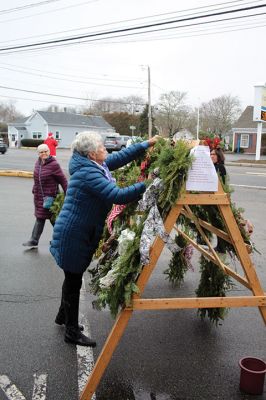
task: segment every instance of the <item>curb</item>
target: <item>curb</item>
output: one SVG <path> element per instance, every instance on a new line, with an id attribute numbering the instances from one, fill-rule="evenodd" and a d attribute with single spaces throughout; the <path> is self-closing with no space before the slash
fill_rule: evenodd
<path id="1" fill-rule="evenodd" d="M 11 176 L 18 177 L 33 178 L 33 172 L 28 171 L 10 170 L 0 170 L 0 176 Z"/>
<path id="2" fill-rule="evenodd" d="M 264 164 L 245 163 L 229 162 L 225 162 L 225 166 L 236 166 L 245 167 L 262 168 L 266 168 L 266 163 Z"/>

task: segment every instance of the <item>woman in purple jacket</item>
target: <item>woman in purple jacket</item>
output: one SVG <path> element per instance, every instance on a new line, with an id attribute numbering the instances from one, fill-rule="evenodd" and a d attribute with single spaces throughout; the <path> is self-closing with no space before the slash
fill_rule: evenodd
<path id="1" fill-rule="evenodd" d="M 36 219 L 30 240 L 24 243 L 23 246 L 34 248 L 38 247 L 38 242 L 43 231 L 46 219 L 49 219 L 52 224 L 54 223 L 51 220 L 52 214 L 49 209 L 43 208 L 43 203 L 44 197 L 49 196 L 55 197 L 59 191 L 59 183 L 66 194 L 67 186 L 67 180 L 59 164 L 54 157 L 50 156 L 50 152 L 49 147 L 45 144 L 40 144 L 37 149 L 39 156 L 35 164 L 34 173 L 34 183 L 32 191 L 34 197 L 35 215 Z"/>

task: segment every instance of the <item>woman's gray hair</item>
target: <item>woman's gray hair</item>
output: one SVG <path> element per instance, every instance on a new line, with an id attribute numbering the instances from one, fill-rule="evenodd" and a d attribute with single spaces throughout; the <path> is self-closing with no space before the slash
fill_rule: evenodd
<path id="1" fill-rule="evenodd" d="M 37 151 L 38 153 L 44 151 L 48 152 L 50 155 L 50 150 L 47 144 L 41 144 L 37 147 Z"/>
<path id="2" fill-rule="evenodd" d="M 103 143 L 103 138 L 99 133 L 87 131 L 83 131 L 85 132 L 80 132 L 72 143 L 71 146 L 72 151 L 76 151 L 81 154 L 81 155 L 86 156 L 91 152 L 97 152 L 100 146 L 101 146 L 105 143 Z"/>

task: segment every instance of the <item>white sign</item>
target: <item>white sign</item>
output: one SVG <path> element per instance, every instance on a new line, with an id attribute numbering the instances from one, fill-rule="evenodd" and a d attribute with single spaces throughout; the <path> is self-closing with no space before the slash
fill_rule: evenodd
<path id="1" fill-rule="evenodd" d="M 186 190 L 190 191 L 194 191 L 215 192 L 218 190 L 218 177 L 214 166 L 210 156 L 210 150 L 208 146 L 199 145 L 193 148 L 190 153 L 194 158 L 191 169 L 189 170 L 188 177 L 186 184 Z"/>
<path id="2" fill-rule="evenodd" d="M 254 105 L 253 116 L 253 120 L 257 122 L 266 122 L 266 88 L 265 86 L 261 86 L 257 85 L 259 86 L 255 86 L 255 92 Z"/>

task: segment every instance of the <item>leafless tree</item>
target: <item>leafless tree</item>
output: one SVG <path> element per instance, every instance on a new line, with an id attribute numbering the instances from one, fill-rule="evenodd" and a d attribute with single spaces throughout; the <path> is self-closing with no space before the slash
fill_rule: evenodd
<path id="1" fill-rule="evenodd" d="M 189 116 L 189 109 L 184 103 L 186 96 L 186 92 L 175 91 L 171 91 L 161 95 L 158 103 L 155 108 L 156 112 L 155 117 L 155 122 L 156 126 L 161 134 L 165 136 L 172 136 L 176 132 L 185 127 L 186 122 Z"/>
<path id="2" fill-rule="evenodd" d="M 126 112 L 132 114 L 141 113 L 145 105 L 144 99 L 140 96 L 130 95 L 130 96 L 118 98 L 104 97 L 96 101 L 92 101 L 84 108 L 83 113 L 85 114 L 104 115 L 102 114 L 117 112 L 115 113 Z"/>
<path id="3" fill-rule="evenodd" d="M 240 102 L 238 96 L 232 96 L 228 94 L 213 99 L 206 103 L 203 103 L 200 108 L 200 129 L 204 131 L 218 134 L 223 135 L 231 129 L 232 125 L 238 118 L 241 112 Z"/>
<path id="4" fill-rule="evenodd" d="M 16 109 L 15 104 L 15 103 L 11 101 L 10 101 L 6 103 L 2 102 L 0 104 L 0 122 L 7 123 L 11 122 L 18 118 L 24 116 Z"/>

